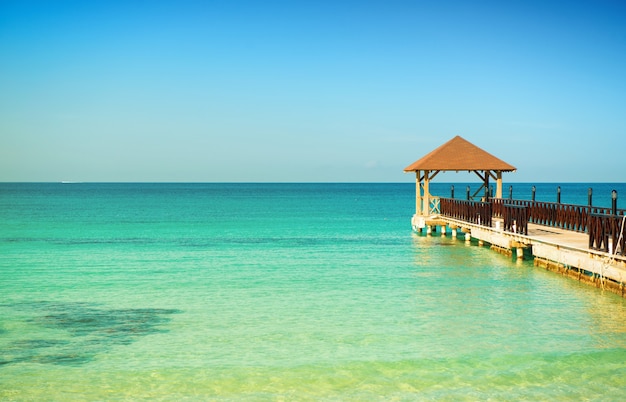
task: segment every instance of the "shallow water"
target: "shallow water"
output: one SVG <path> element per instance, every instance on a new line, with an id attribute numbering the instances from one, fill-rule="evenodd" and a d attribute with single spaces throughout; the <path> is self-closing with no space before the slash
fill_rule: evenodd
<path id="1" fill-rule="evenodd" d="M 415 191 L 410 184 L 0 184 L 0 291 L 0 400 L 204 399 L 287 400 L 433 399 L 438 400 L 621 400 L 626 388 L 626 302 L 620 298 L 477 246 L 447 238 L 415 235 L 409 230 Z"/>

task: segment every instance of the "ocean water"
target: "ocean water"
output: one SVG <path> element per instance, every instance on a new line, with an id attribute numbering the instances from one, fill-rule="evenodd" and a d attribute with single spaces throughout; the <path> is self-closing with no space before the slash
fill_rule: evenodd
<path id="1" fill-rule="evenodd" d="M 415 195 L 414 184 L 4 184 L 0 189 L 0 400 L 451 400 L 623 400 L 626 390 L 626 300 L 496 253 L 487 248 L 446 237 L 412 234 L 410 227 Z M 587 183 L 562 185 L 562 201 L 587 204 Z M 625 184 L 599 184 L 594 186 L 594 204 L 610 206 L 610 190 L 616 188 L 626 197 Z M 557 185 L 537 185 L 537 200 L 553 201 Z M 449 184 L 434 184 L 435 195 L 449 196 Z M 531 184 L 514 185 L 514 197 L 530 199 L 521 193 Z M 464 196 L 465 183 L 455 186 L 457 199 Z"/>
<path id="2" fill-rule="evenodd" d="M 512 191 L 513 199 L 532 200 L 532 188 L 535 187 L 535 201 L 550 202 L 557 202 L 557 195 L 560 191 L 561 204 L 588 205 L 588 194 L 591 187 L 592 206 L 610 208 L 612 204 L 612 190 L 617 191 L 617 208 L 626 209 L 626 183 L 505 183 L 503 185 L 503 198 L 509 198 Z M 451 197 L 452 185 L 454 189 L 454 199 L 466 199 L 468 185 L 472 196 L 478 190 L 481 183 L 447 183 L 433 182 L 431 186 L 431 193 L 436 196 Z M 492 188 L 495 196 L 495 183 L 490 183 Z"/>

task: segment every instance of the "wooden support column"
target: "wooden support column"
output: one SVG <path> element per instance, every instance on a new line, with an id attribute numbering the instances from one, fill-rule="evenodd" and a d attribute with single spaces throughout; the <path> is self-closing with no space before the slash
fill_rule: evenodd
<path id="1" fill-rule="evenodd" d="M 416 215 L 420 216 L 421 214 L 422 216 L 422 206 L 421 187 L 421 183 L 420 170 L 416 170 Z"/>
<path id="2" fill-rule="evenodd" d="M 498 198 L 502 198 L 502 189 L 503 184 L 502 181 L 502 171 L 496 171 L 496 180 L 497 182 L 496 193 L 495 197 Z"/>
<path id="3" fill-rule="evenodd" d="M 422 202 L 421 197 L 422 199 L 420 188 L 420 171 L 416 169 L 415 174 L 415 215 L 421 215 L 422 213 Z"/>
<path id="4" fill-rule="evenodd" d="M 429 189 L 430 175 L 430 171 L 425 169 L 424 174 L 424 196 L 423 215 L 430 215 L 430 196 Z"/>

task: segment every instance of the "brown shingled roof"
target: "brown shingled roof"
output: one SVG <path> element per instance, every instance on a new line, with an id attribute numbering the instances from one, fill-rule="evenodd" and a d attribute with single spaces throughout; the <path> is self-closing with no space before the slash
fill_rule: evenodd
<path id="1" fill-rule="evenodd" d="M 477 170 L 482 171 L 486 170 L 497 171 L 516 171 L 515 167 L 499 159 L 471 143 L 459 136 L 457 136 L 452 139 L 405 168 L 404 171 L 408 172 L 420 170 L 459 171 L 473 171 Z"/>

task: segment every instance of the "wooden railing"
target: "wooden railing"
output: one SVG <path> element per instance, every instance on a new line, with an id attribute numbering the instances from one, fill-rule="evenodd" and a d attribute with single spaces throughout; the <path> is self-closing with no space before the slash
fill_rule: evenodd
<path id="1" fill-rule="evenodd" d="M 509 204 L 503 204 L 503 222 L 505 231 L 527 235 L 528 233 L 528 228 L 529 208 L 525 206 Z"/>
<path id="2" fill-rule="evenodd" d="M 503 218 L 504 231 L 528 235 L 528 223 L 532 223 L 589 234 L 589 248 L 614 254 L 626 256 L 626 210 L 616 209 L 614 215 L 611 208 L 585 206 L 524 200 L 500 199 L 492 199 L 488 202 L 467 201 L 441 197 L 440 202 L 440 211 L 442 215 L 470 223 L 488 226 L 492 226 L 492 218 Z"/>
<path id="3" fill-rule="evenodd" d="M 528 208 L 528 222 L 542 225 L 585 233 L 589 233 L 589 216 L 592 214 L 611 214 L 612 210 L 609 208 L 584 206 L 578 205 L 547 202 L 541 202 L 526 200 L 518 200 L 495 198 L 492 201 L 494 205 L 493 209 L 494 217 L 505 218 L 504 204 L 513 205 Z M 617 210 L 617 215 L 624 215 L 626 210 Z"/>
<path id="4" fill-rule="evenodd" d="M 422 209 L 420 210 L 427 211 L 428 215 L 433 215 L 440 214 L 440 197 L 435 196 L 431 196 L 427 206 L 424 199 L 420 200 L 420 205 L 418 206 Z"/>
<path id="5" fill-rule="evenodd" d="M 626 224 L 624 216 L 617 215 L 599 214 L 594 213 L 589 215 L 589 248 L 614 254 L 626 256 Z"/>
<path id="6" fill-rule="evenodd" d="M 471 223 L 487 226 L 491 226 L 492 222 L 492 204 L 488 202 L 484 202 L 460 200 L 441 197 L 440 202 L 441 214 L 452 218 L 465 221 Z"/>
<path id="7" fill-rule="evenodd" d="M 440 206 L 440 197 L 434 197 L 430 199 L 429 212 L 431 214 L 440 214 L 441 207 Z"/>

